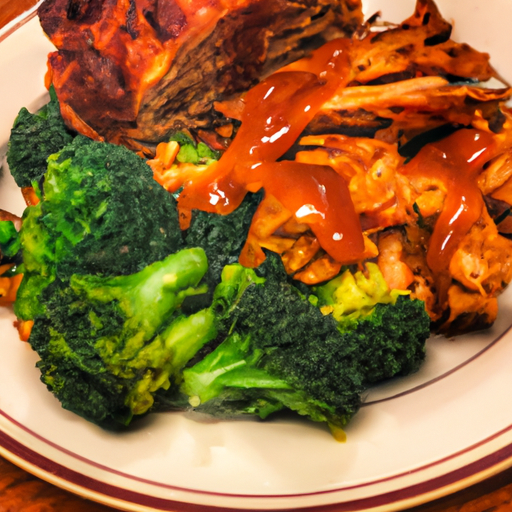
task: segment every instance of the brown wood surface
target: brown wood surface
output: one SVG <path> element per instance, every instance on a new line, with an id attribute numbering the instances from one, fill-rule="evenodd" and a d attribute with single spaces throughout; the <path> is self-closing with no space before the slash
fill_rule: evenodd
<path id="1" fill-rule="evenodd" d="M 115 509 L 92 502 L 70 493 L 47 483 L 21 469 L 0 457 L 0 512 L 114 512 Z M 512 468 L 480 483 L 436 501 L 409 509 L 407 512 L 512 512 Z"/>
<path id="2" fill-rule="evenodd" d="M 110 512 L 114 510 L 108 507 L 91 502 L 52 485 L 26 472 L 0 457 L 0 512 Z M 512 512 L 512 468 L 473 486 L 440 499 L 411 509 L 407 512 Z M 36 0 L 0 0 L 0 27 L 11 21 L 19 14 L 36 4 Z"/>

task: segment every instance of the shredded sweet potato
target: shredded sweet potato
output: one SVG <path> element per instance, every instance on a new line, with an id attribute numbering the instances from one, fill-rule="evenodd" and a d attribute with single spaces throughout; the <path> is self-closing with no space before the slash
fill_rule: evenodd
<path id="1" fill-rule="evenodd" d="M 350 39 L 340 39 L 347 64 L 346 74 L 319 103 L 293 136 L 295 143 L 284 156 L 278 155 L 273 163 L 289 163 L 333 170 L 338 189 L 348 188 L 343 215 L 355 213 L 358 241 L 357 257 L 344 261 L 334 258 L 312 223 L 276 188 L 268 187 L 254 216 L 239 261 L 249 267 L 257 267 L 265 258 L 265 249 L 280 254 L 287 273 L 309 285 L 321 283 L 337 275 L 344 265 L 360 265 L 363 260 L 376 260 L 390 289 L 408 289 L 413 297 L 424 300 L 430 316 L 442 332 L 458 332 L 491 324 L 496 314 L 496 298 L 512 278 L 512 242 L 505 236 L 512 232 L 512 146 L 512 112 L 504 105 L 512 96 L 512 88 L 503 82 L 496 89 L 483 82 L 500 79 L 486 54 L 451 39 L 451 24 L 443 19 L 433 0 L 417 0 L 415 12 L 401 24 L 384 29 L 371 22 L 362 25 Z M 488 158 L 480 163 L 469 188 L 479 196 L 472 225 L 460 234 L 457 244 L 447 256 L 443 279 L 432 263 L 432 240 L 439 236 L 438 221 L 450 208 L 453 200 L 451 174 L 424 171 L 438 157 L 432 154 L 411 173 L 407 162 L 418 157 L 418 150 L 456 130 L 471 130 L 490 141 L 485 150 Z M 223 152 L 244 128 L 243 120 L 252 91 L 221 96 L 213 104 L 216 119 L 209 129 L 199 124 L 193 135 L 215 149 Z M 157 181 L 171 193 L 211 175 L 206 165 L 181 164 L 176 158 L 180 148 L 177 142 L 161 142 L 147 160 Z M 153 56 L 138 72 L 139 81 L 131 86 L 134 92 L 128 103 L 135 119 L 145 93 L 166 73 L 174 53 L 159 40 Z M 238 185 L 245 187 L 243 193 L 264 189 L 264 178 L 258 178 L 258 165 L 269 163 L 263 158 L 245 165 L 243 155 L 233 159 L 235 172 L 246 173 Z M 102 138 L 74 110 L 64 104 L 63 116 L 95 138 Z M 0 303 L 12 301 L 17 288 L 14 278 L 0 278 Z M 67 81 L 63 72 L 74 74 L 73 63 L 64 66 L 54 54 L 52 66 L 57 87 Z M 305 71 L 305 58 L 281 68 L 277 73 Z M 193 207 L 180 209 L 180 226 L 186 228 Z M 32 189 L 22 191 L 28 205 L 38 203 Z M 109 138 L 123 143 L 122 137 L 133 135 L 131 127 L 125 134 Z M 129 58 L 123 65 L 128 70 L 139 64 Z M 329 83 L 325 70 L 315 85 Z M 150 150 L 141 142 L 140 154 L 147 157 Z M 141 40 L 151 40 L 151 31 L 141 33 Z M 134 48 L 138 41 L 129 39 L 126 48 Z M 145 20 L 139 20 L 142 31 L 149 30 Z M 93 24 L 91 30 L 99 32 L 99 25 Z M 59 30 L 53 36 L 61 43 Z M 29 333 L 29 324 L 19 328 Z M 453 159 L 450 154 L 438 158 Z"/>
<path id="2" fill-rule="evenodd" d="M 354 37 L 350 49 L 350 79 L 327 100 L 310 122 L 295 147 L 292 158 L 301 163 L 332 167 L 347 183 L 355 211 L 359 217 L 365 242 L 365 258 L 375 258 L 390 288 L 409 289 L 413 297 L 424 300 L 431 318 L 443 332 L 462 331 L 492 323 L 495 313 L 495 299 L 512 278 L 508 254 L 512 243 L 501 234 L 512 233 L 512 216 L 506 216 L 512 207 L 512 115 L 504 104 L 512 95 L 512 89 L 505 83 L 495 89 L 478 83 L 500 78 L 490 63 L 488 55 L 451 39 L 451 27 L 431 0 L 418 0 L 414 14 L 399 25 L 382 31 L 369 24 Z M 492 215 L 484 208 L 446 263 L 445 298 L 439 296 L 439 277 L 429 265 L 427 254 L 437 220 L 453 198 L 453 185 L 447 175 L 425 172 L 407 173 L 406 164 L 429 139 L 420 140 L 426 135 L 434 141 L 462 127 L 479 130 L 492 140 L 489 159 L 476 177 L 476 184 L 486 199 Z M 324 281 L 339 273 L 341 265 L 327 254 L 313 233 L 273 197 L 267 196 L 256 214 L 240 262 L 254 267 L 264 259 L 263 247 L 279 253 L 288 273 L 309 285 Z M 246 100 L 244 94 L 215 104 L 215 110 L 231 120 L 242 120 Z M 303 62 L 289 64 L 280 71 L 302 70 Z M 468 308 L 467 313 L 455 301 L 460 299 Z"/>
<path id="3" fill-rule="evenodd" d="M 16 298 L 16 294 L 22 279 L 23 275 L 21 274 L 17 274 L 11 277 L 2 277 L 2 275 L 8 271 L 13 265 L 11 264 L 4 264 L 0 266 L 0 306 L 9 306 L 14 302 Z"/>
<path id="4" fill-rule="evenodd" d="M 14 324 L 16 328 L 18 331 L 19 339 L 22 341 L 28 341 L 31 332 L 34 324 L 34 320 L 20 320 L 18 319 Z"/>

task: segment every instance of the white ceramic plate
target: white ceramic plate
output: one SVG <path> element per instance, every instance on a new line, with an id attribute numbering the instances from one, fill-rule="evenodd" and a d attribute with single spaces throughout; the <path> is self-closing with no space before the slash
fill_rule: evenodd
<path id="1" fill-rule="evenodd" d="M 363 408 L 347 429 L 347 443 L 336 443 L 324 427 L 289 418 L 265 422 L 255 421 L 206 422 L 186 414 L 155 414 L 142 421 L 135 430 L 122 434 L 108 433 L 64 410 L 40 382 L 34 352 L 17 338 L 11 311 L 0 308 L 0 453 L 16 464 L 53 483 L 85 497 L 125 510 L 201 511 L 211 506 L 233 509 L 296 509 L 308 507 L 341 511 L 372 510 L 399 510 L 454 492 L 512 465 L 512 372 L 509 365 L 512 360 L 512 294 L 504 294 L 499 318 L 492 330 L 455 339 L 434 338 L 429 340 L 427 362 L 417 375 L 369 391 Z M 0 43 L 0 154 L 5 154 L 11 123 L 22 105 L 34 110 L 46 101 L 43 83 L 47 52 L 52 49 L 34 18 Z M 512 80 L 512 33 L 508 27 L 512 14 L 512 3 L 507 0 L 446 0 L 438 2 L 445 17 L 456 20 L 454 36 L 492 54 L 494 63 L 502 75 Z M 385 19 L 399 22 L 413 12 L 413 0 L 390 1 L 368 0 L 365 5 L 367 15 L 382 7 Z M 6 171 L 0 181 L 0 207 L 21 213 L 24 202 Z"/>

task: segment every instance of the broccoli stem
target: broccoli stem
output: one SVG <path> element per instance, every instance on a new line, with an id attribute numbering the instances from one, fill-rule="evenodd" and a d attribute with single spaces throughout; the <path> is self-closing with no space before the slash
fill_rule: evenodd
<path id="1" fill-rule="evenodd" d="M 94 303 L 109 303 L 115 300 L 125 319 L 123 335 L 132 338 L 126 344 L 125 349 L 115 355 L 114 360 L 121 360 L 144 340 L 152 338 L 160 327 L 168 320 L 187 296 L 205 292 L 203 288 L 195 288 L 207 270 L 208 264 L 204 251 L 198 247 L 183 250 L 149 266 L 136 274 L 115 277 L 85 276 L 74 275 L 71 279 L 71 288 L 86 301 Z M 104 349 L 111 353 L 111 339 L 104 342 Z M 102 345 L 101 340 L 97 344 Z"/>
<path id="2" fill-rule="evenodd" d="M 217 332 L 216 327 L 215 316 L 210 309 L 205 309 L 189 316 L 182 316 L 173 321 L 160 335 L 165 345 L 165 349 L 170 355 L 172 362 L 173 371 L 177 375 L 183 368 L 196 354 L 203 346 L 207 342 L 214 338 Z"/>
<path id="3" fill-rule="evenodd" d="M 261 350 L 251 351 L 250 337 L 243 338 L 236 333 L 223 340 L 222 344 L 198 363 L 192 367 L 184 370 L 184 383 L 181 390 L 190 397 L 190 403 L 196 407 L 219 395 L 227 387 L 231 387 L 244 389 L 263 388 L 292 389 L 285 381 L 271 376 L 267 372 L 254 367 L 263 354 Z"/>
<path id="4" fill-rule="evenodd" d="M 153 394 L 160 389 L 168 390 L 172 384 L 181 381 L 181 371 L 188 361 L 208 342 L 216 336 L 215 317 L 208 308 L 189 316 L 181 316 L 176 319 L 160 334 L 150 343 L 140 350 L 130 366 L 131 371 L 139 369 L 145 371 L 144 375 L 127 394 L 125 403 L 136 416 L 145 413 L 154 403 Z M 158 368 L 157 374 L 149 368 Z"/>
<path id="5" fill-rule="evenodd" d="M 340 324 L 330 315 L 325 315 L 305 296 L 288 281 L 277 256 L 269 255 L 260 270 L 247 269 L 237 264 L 224 267 L 221 282 L 215 289 L 212 307 L 218 319 L 218 340 L 222 340 L 214 350 L 192 366 L 185 368 L 180 390 L 188 399 L 190 405 L 199 411 L 216 414 L 222 417 L 251 414 L 264 418 L 275 411 L 289 409 L 314 421 L 326 422 L 337 439 L 343 437 L 342 429 L 359 408 L 363 391 L 375 382 L 416 371 L 424 356 L 424 343 L 429 334 L 429 318 L 422 303 L 401 295 L 394 300 L 384 293 L 385 303 L 377 302 L 371 310 L 351 320 L 350 330 Z"/>

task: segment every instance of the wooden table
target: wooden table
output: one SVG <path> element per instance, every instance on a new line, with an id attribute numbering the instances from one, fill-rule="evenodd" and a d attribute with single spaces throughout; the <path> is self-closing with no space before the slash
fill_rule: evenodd
<path id="1" fill-rule="evenodd" d="M 47 483 L 21 469 L 4 459 L 0 458 L 0 512 L 112 512 L 114 509 L 91 502 Z M 489 479 L 446 497 L 408 510 L 408 512 L 512 512 L 512 468 Z M 4 26 L 21 13 L 35 5 L 36 0 L 0 0 L 0 27 Z"/>
<path id="2" fill-rule="evenodd" d="M 56 487 L 28 473 L 0 457 L 0 512 L 114 512 L 114 509 L 87 500 Z M 430 503 L 409 509 L 407 512 L 512 512 L 512 468 L 489 479 L 458 492 Z"/>
<path id="3" fill-rule="evenodd" d="M 0 458 L 0 512 L 114 512 L 114 509 L 88 501 L 51 485 L 39 479 L 20 469 L 4 459 Z M 408 512 L 510 512 L 512 508 L 512 469 L 481 483 L 442 499 L 417 507 L 408 510 Z"/>

